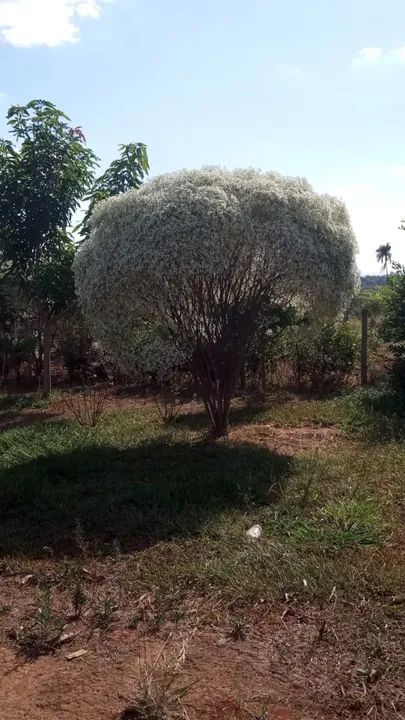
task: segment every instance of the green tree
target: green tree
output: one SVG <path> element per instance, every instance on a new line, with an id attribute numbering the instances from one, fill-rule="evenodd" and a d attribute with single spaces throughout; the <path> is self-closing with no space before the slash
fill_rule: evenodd
<path id="1" fill-rule="evenodd" d="M 81 127 L 72 127 L 70 119 L 50 102 L 42 100 L 33 100 L 25 106 L 16 105 L 10 108 L 7 117 L 11 139 L 0 140 L 0 283 L 11 277 L 36 317 L 38 326 L 40 364 L 44 367 L 43 388 L 46 395 L 50 390 L 50 351 L 57 318 L 71 308 L 75 301 L 72 263 L 75 249 L 69 229 L 74 216 L 83 201 L 90 203 L 79 231 L 83 237 L 87 236 L 91 215 L 96 204 L 101 200 L 140 186 L 149 168 L 146 146 L 140 143 L 119 146 L 121 154 L 99 178 L 95 179 L 95 169 L 99 161 L 93 151 L 87 147 Z"/>
<path id="2" fill-rule="evenodd" d="M 391 244 L 387 243 L 379 246 L 376 251 L 376 256 L 377 260 L 382 266 L 383 271 L 388 275 L 388 266 L 392 263 L 392 259 Z"/>
<path id="3" fill-rule="evenodd" d="M 89 236 L 91 228 L 90 221 L 95 207 L 101 201 L 121 194 L 133 189 L 139 189 L 149 171 L 149 163 L 146 144 L 141 143 L 132 143 L 119 145 L 120 157 L 112 162 L 105 172 L 95 180 L 90 192 L 85 199 L 89 204 L 82 222 L 77 228 L 83 240 Z"/>
<path id="4" fill-rule="evenodd" d="M 405 358 L 405 268 L 396 264 L 396 273 L 390 276 L 386 285 L 381 292 L 382 306 L 381 335 L 388 345 L 393 354 L 398 358 Z"/>
<path id="5" fill-rule="evenodd" d="M 73 128 L 68 117 L 51 103 L 43 100 L 33 100 L 25 106 L 16 105 L 10 108 L 7 117 L 9 130 L 13 140 L 0 140 L 0 270 L 2 277 L 12 275 L 18 283 L 21 294 L 37 308 L 42 309 L 40 313 L 44 336 L 44 393 L 48 395 L 50 388 L 49 362 L 50 344 L 49 324 L 44 318 L 54 317 L 62 301 L 61 293 L 65 292 L 66 286 L 57 287 L 61 272 L 65 281 L 70 272 L 70 286 L 73 287 L 71 268 L 73 251 L 69 231 L 73 216 L 93 182 L 97 159 L 93 151 L 86 147 L 84 135 L 79 127 Z"/>
<path id="6" fill-rule="evenodd" d="M 92 184 L 97 159 L 94 153 L 85 146 L 85 140 L 80 128 L 72 128 L 68 117 L 51 103 L 43 100 L 33 100 L 25 106 L 12 106 L 7 115 L 9 131 L 14 140 L 0 140 L 0 242 L 3 264 L 17 268 L 21 273 L 31 268 L 44 252 L 49 252 L 60 243 L 64 243 L 74 213 L 78 210 L 80 203 Z"/>

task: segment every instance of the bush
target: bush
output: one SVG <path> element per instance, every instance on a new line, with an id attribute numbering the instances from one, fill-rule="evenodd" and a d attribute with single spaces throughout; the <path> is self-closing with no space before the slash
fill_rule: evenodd
<path id="1" fill-rule="evenodd" d="M 382 441 L 387 440 L 397 440 L 405 437 L 405 391 L 396 390 L 387 386 L 380 388 L 359 389 L 346 397 L 345 402 L 347 414 L 347 419 L 345 423 L 345 429 L 349 432 L 369 439 Z"/>
<path id="2" fill-rule="evenodd" d="M 169 425 L 174 424 L 175 421 L 182 408 L 183 404 L 181 390 L 181 372 L 178 370 L 173 370 L 164 382 L 159 383 L 159 388 L 157 393 L 152 396 L 154 401 L 160 418 L 164 424 Z"/>
<path id="3" fill-rule="evenodd" d="M 308 326 L 303 324 L 290 330 L 287 336 L 286 349 L 288 358 L 291 364 L 296 385 L 300 390 L 306 387 L 314 390 L 322 390 L 336 388 L 342 386 L 354 369 L 358 355 L 359 339 L 358 333 L 350 323 L 342 321 L 330 321 L 317 325 Z"/>
<path id="4" fill-rule="evenodd" d="M 107 408 L 108 394 L 108 387 L 104 386 L 85 387 L 78 392 L 67 394 L 64 399 L 64 403 L 66 408 L 70 413 L 82 427 L 96 427 Z"/>

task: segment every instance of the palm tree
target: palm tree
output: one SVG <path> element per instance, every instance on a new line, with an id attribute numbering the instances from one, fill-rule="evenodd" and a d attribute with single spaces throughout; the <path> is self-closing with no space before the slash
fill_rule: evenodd
<path id="1" fill-rule="evenodd" d="M 388 267 L 392 262 L 391 243 L 387 243 L 379 246 L 376 251 L 376 256 L 377 260 L 382 266 L 383 271 L 388 275 Z"/>

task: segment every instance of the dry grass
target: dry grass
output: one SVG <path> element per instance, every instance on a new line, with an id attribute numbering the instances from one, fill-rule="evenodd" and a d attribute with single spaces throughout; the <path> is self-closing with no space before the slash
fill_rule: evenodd
<path id="1" fill-rule="evenodd" d="M 141 659 L 140 680 L 136 694 L 129 704 L 120 715 L 120 720 L 188 720 L 188 715 L 184 703 L 191 686 L 182 686 L 181 673 L 185 661 L 187 644 L 185 640 L 175 643 L 171 643 L 172 638 L 171 634 L 153 660 L 147 659 L 147 650 L 143 654 L 143 662 Z"/>

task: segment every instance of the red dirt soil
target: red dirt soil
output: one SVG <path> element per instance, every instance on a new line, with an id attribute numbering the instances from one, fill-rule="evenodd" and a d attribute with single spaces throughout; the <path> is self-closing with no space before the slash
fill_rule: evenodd
<path id="1" fill-rule="evenodd" d="M 57 655 L 42 657 L 30 663 L 18 661 L 12 649 L 1 649 L 0 720 L 113 720 L 129 704 L 136 690 L 140 667 L 145 660 L 151 662 L 163 644 L 156 639 L 141 640 L 131 631 L 109 632 L 102 640 L 94 638 L 83 646 L 89 651 L 85 656 L 69 662 L 65 657 L 71 648 L 58 651 Z M 255 635 L 250 640 L 218 644 L 218 634 L 209 632 L 191 641 L 181 676 L 181 686 L 193 684 L 184 702 L 190 720 L 237 720 L 251 717 L 255 718 L 266 711 L 269 720 L 308 720 L 333 718 L 304 698 L 301 689 L 294 699 L 294 683 L 271 671 L 271 660 L 265 636 Z"/>

